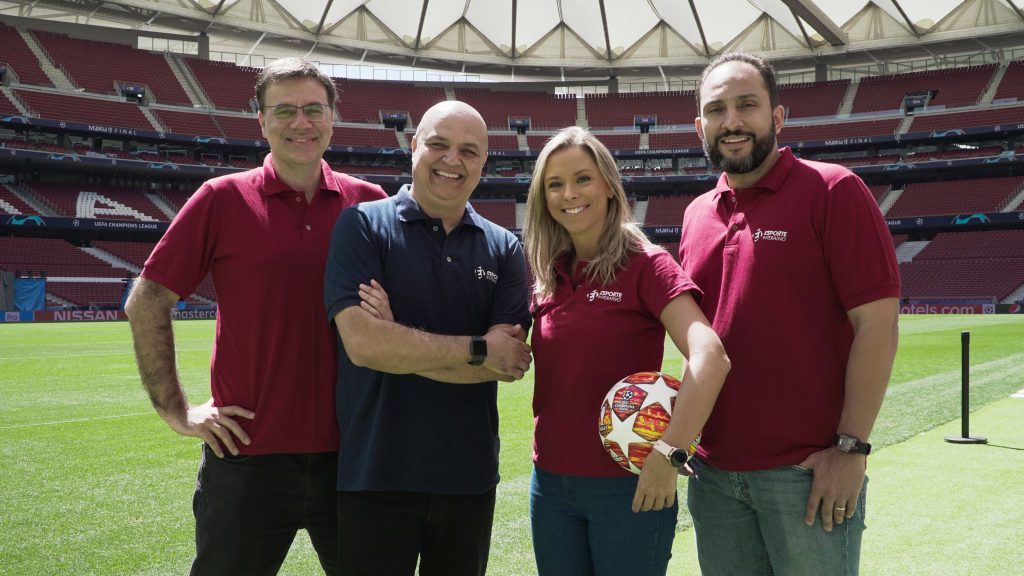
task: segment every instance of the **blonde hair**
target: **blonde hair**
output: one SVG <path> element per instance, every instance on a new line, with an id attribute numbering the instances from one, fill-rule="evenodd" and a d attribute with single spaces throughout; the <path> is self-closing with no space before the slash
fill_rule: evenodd
<path id="1" fill-rule="evenodd" d="M 554 264 L 560 258 L 574 253 L 574 246 L 568 233 L 549 213 L 544 186 L 544 174 L 548 158 L 555 152 L 570 147 L 578 147 L 586 151 L 595 162 L 611 193 L 603 231 L 598 240 L 598 257 L 586 265 L 584 272 L 588 281 L 598 281 L 605 285 L 614 281 L 617 271 L 627 266 L 631 254 L 642 251 L 653 245 L 633 219 L 615 160 L 605 145 L 587 130 L 574 126 L 563 129 L 547 142 L 538 156 L 528 194 L 523 235 L 527 258 L 535 277 L 534 290 L 537 298 L 544 299 L 554 294 L 556 280 Z"/>

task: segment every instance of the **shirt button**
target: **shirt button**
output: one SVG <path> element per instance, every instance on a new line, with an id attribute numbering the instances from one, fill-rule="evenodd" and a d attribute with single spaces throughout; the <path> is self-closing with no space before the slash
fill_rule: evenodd
<path id="1" fill-rule="evenodd" d="M 737 231 L 739 230 L 739 226 L 737 225 L 733 225 L 731 228 L 732 231 Z"/>
<path id="2" fill-rule="evenodd" d="M 295 198 L 296 203 L 297 202 L 301 202 L 301 197 L 297 196 Z"/>
<path id="3" fill-rule="evenodd" d="M 731 198 L 731 202 L 735 204 L 737 202 L 737 198 L 734 196 L 732 197 Z"/>
<path id="4" fill-rule="evenodd" d="M 433 227 L 433 231 L 437 232 L 439 228 L 437 227 L 439 226 L 434 225 Z"/>
<path id="5" fill-rule="evenodd" d="M 447 262 L 452 262 L 452 258 L 450 256 L 446 258 Z"/>
<path id="6" fill-rule="evenodd" d="M 311 230 L 311 226 L 307 224 L 305 227 L 306 230 L 309 231 Z"/>

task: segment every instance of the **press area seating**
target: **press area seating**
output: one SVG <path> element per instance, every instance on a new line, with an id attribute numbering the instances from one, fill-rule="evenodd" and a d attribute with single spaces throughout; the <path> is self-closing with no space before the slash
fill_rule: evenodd
<path id="1" fill-rule="evenodd" d="M 455 88 L 456 99 L 465 101 L 478 110 L 490 128 L 507 129 L 510 116 L 531 118 L 531 128 L 557 130 L 576 123 L 576 97 L 557 95 L 534 91 L 503 91 L 480 88 Z"/>
<path id="2" fill-rule="evenodd" d="M 400 112 L 409 114 L 408 125 L 415 126 L 428 108 L 446 99 L 445 88 L 434 86 L 424 87 L 409 83 L 399 82 L 335 78 L 335 84 L 339 94 L 336 107 L 340 121 L 369 124 L 381 124 L 381 112 Z"/>
<path id="3" fill-rule="evenodd" d="M 696 112 L 696 103 L 693 91 L 674 91 L 672 92 L 646 92 L 607 94 L 589 94 L 585 96 L 584 101 L 589 125 L 593 128 L 632 127 L 636 116 L 649 116 L 655 118 L 657 126 L 692 125 Z"/>

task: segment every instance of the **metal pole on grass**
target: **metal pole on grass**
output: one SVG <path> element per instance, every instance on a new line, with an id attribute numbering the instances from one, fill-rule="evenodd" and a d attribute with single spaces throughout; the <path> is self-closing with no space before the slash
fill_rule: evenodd
<path id="1" fill-rule="evenodd" d="M 970 348 L 970 331 L 965 331 L 961 333 L 962 362 L 961 393 L 961 415 L 962 427 L 961 436 L 947 436 L 944 440 L 951 443 L 974 444 L 983 444 L 987 443 L 986 437 L 971 437 L 969 431 L 969 409 L 970 405 L 969 384 Z"/>

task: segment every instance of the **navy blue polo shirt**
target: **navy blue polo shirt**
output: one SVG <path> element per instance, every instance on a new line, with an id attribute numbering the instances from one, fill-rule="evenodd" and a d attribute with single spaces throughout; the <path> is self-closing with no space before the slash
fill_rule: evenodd
<path id="1" fill-rule="evenodd" d="M 405 185 L 393 198 L 360 204 L 344 211 L 334 227 L 325 278 L 325 301 L 329 321 L 346 307 L 359 305 L 358 285 L 375 278 L 387 291 L 395 320 L 404 325 L 443 335 L 482 335 L 495 324 L 520 324 L 527 331 L 531 321 L 528 305 L 528 280 L 522 246 L 514 234 L 482 218 L 468 205 L 460 223 L 447 235 L 441 221 L 423 213 Z M 336 406 L 341 440 L 337 489 L 344 491 L 380 490 L 424 492 L 442 494 L 481 494 L 498 484 L 498 442 L 497 381 L 472 385 L 448 384 L 411 374 L 389 374 L 353 365 L 338 336 L 338 381 Z"/>

